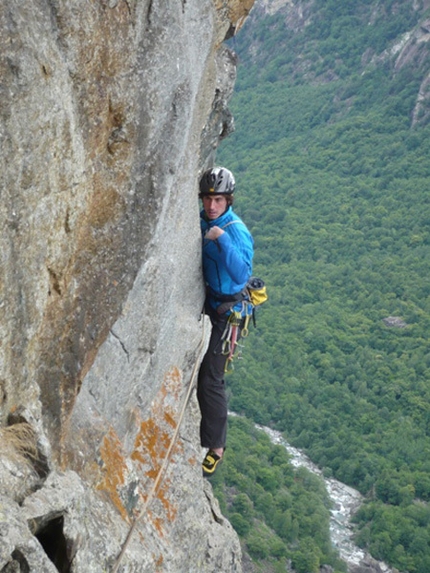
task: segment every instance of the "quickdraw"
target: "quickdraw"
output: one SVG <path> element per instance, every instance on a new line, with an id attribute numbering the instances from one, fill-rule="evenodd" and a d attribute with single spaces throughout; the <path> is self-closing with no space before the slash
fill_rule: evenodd
<path id="1" fill-rule="evenodd" d="M 252 307 L 246 300 L 242 304 L 242 310 L 238 311 L 231 311 L 222 336 L 222 354 L 226 355 L 227 359 L 225 365 L 225 374 L 234 370 L 233 358 L 240 358 L 240 352 L 236 352 L 238 345 L 239 334 L 243 338 L 248 337 L 249 330 L 248 328 L 250 319 L 252 315 Z"/>

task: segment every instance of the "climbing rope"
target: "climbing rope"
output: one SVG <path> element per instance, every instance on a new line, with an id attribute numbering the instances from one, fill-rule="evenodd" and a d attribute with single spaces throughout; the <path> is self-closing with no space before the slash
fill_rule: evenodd
<path id="1" fill-rule="evenodd" d="M 194 385 L 194 381 L 196 376 L 205 341 L 205 320 L 203 315 L 202 337 L 197 350 L 197 358 L 195 362 L 187 392 L 181 409 L 179 418 L 165 457 L 156 477 L 152 488 L 142 508 L 132 522 L 125 540 L 122 546 L 121 551 L 112 569 L 111 573 L 117 573 L 119 567 L 121 563 L 132 537 L 135 528 L 146 512 L 153 498 L 156 494 L 162 482 L 163 475 L 169 464 L 172 451 L 178 437 L 179 431 L 191 393 Z"/>

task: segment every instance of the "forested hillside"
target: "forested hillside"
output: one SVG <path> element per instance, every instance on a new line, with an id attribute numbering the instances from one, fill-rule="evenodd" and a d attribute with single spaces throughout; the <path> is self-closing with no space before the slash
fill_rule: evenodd
<path id="1" fill-rule="evenodd" d="M 303 449 L 327 473 L 365 493 L 367 501 L 356 517 L 358 528 L 357 542 L 376 557 L 407 573 L 430 572 L 430 188 L 430 3 L 426 1 L 322 0 L 295 2 L 258 2 L 243 30 L 230 42 L 239 57 L 238 80 L 231 106 L 237 130 L 220 147 L 217 161 L 233 170 L 237 181 L 237 210 L 252 230 L 256 245 L 255 273 L 266 280 L 271 298 L 257 313 L 257 327 L 245 342 L 244 356 L 229 379 L 230 408 L 256 422 L 280 429 L 291 443 Z M 317 564 L 303 568 L 303 573 L 318 571 Z"/>

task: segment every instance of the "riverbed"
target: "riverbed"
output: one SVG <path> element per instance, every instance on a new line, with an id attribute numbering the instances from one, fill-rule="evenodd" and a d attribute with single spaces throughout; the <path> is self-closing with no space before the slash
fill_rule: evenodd
<path id="1" fill-rule="evenodd" d="M 324 481 L 329 495 L 333 503 L 331 511 L 330 531 L 332 543 L 338 550 L 340 557 L 347 563 L 349 573 L 355 573 L 359 571 L 366 571 L 370 573 L 395 573 L 386 563 L 374 560 L 370 555 L 355 545 L 353 541 L 354 529 L 351 521 L 352 517 L 363 502 L 363 496 L 356 490 L 332 478 L 325 478 L 321 470 L 302 452 L 289 444 L 283 437 L 281 433 L 264 426 L 256 425 L 258 429 L 264 431 L 270 438 L 272 443 L 284 446 L 291 457 L 291 464 L 295 467 L 304 467 L 313 473 L 319 475 Z"/>

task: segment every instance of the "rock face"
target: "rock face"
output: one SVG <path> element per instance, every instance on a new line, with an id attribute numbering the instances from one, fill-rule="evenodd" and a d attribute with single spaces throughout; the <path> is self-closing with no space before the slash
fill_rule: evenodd
<path id="1" fill-rule="evenodd" d="M 1 1 L 0 14 L 1 69 L 0 98 L 1 183 L 0 366 L 0 456 L 0 572 L 82 572 L 123 571 L 188 573 L 241 571 L 239 539 L 220 513 L 209 484 L 201 478 L 198 426 L 199 416 L 193 392 L 188 393 L 210 327 L 199 317 L 203 299 L 200 262 L 197 186 L 198 174 L 213 161 L 216 145 L 233 127 L 227 104 L 235 78 L 235 60 L 221 42 L 240 27 L 254 0 L 97 0 L 35 0 L 31 2 Z M 118 556 L 133 522 L 135 528 L 120 562 Z M 171 444 L 178 422 L 182 421 L 175 443 Z"/>

